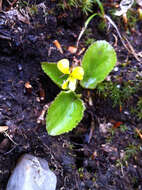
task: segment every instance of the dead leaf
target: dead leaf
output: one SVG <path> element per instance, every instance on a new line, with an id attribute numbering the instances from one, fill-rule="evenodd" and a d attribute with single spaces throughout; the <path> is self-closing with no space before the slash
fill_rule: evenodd
<path id="1" fill-rule="evenodd" d="M 135 130 L 141 139 L 142 139 L 142 135 L 139 129 L 136 128 Z"/>
<path id="2" fill-rule="evenodd" d="M 0 126 L 0 133 L 4 132 L 4 131 L 8 130 L 9 127 L 7 126 Z"/>
<path id="3" fill-rule="evenodd" d="M 53 43 L 59 51 L 62 55 L 63 53 L 63 51 L 61 46 L 58 40 L 54 40 Z"/>
<path id="4" fill-rule="evenodd" d="M 122 106 L 120 104 L 119 111 L 122 112 Z"/>
<path id="5" fill-rule="evenodd" d="M 13 17 L 16 18 L 14 17 L 18 18 L 18 20 L 24 23 L 29 24 L 30 24 L 30 18 L 27 12 L 26 14 L 25 12 L 24 16 L 16 9 L 13 8 L 8 11 L 6 13 L 9 18 L 13 19 Z"/>
<path id="6" fill-rule="evenodd" d="M 42 88 L 40 88 L 39 91 L 40 99 L 43 100 L 45 99 L 45 90 Z"/>
<path id="7" fill-rule="evenodd" d="M 67 50 L 71 53 L 74 54 L 77 52 L 77 48 L 74 46 L 69 46 Z"/>
<path id="8" fill-rule="evenodd" d="M 31 86 L 30 82 L 26 82 L 25 84 L 25 88 L 28 94 L 29 92 L 31 95 L 32 91 L 32 84 Z"/>
<path id="9" fill-rule="evenodd" d="M 142 7 L 142 0 L 136 0 L 136 3 L 140 6 Z"/>
<path id="10" fill-rule="evenodd" d="M 85 48 L 82 48 L 78 53 L 77 55 L 80 56 L 85 50 Z"/>
<path id="11" fill-rule="evenodd" d="M 119 121 L 117 122 L 113 125 L 113 129 L 120 127 L 121 124 L 122 126 L 123 122 Z"/>
<path id="12" fill-rule="evenodd" d="M 115 13 L 116 16 L 120 16 L 126 13 L 127 13 L 127 12 L 132 6 L 134 2 L 134 0 L 121 0 L 120 5 L 120 10 L 117 10 Z"/>
<path id="13" fill-rule="evenodd" d="M 25 83 L 25 88 L 30 89 L 32 88 L 31 84 L 28 82 Z"/>

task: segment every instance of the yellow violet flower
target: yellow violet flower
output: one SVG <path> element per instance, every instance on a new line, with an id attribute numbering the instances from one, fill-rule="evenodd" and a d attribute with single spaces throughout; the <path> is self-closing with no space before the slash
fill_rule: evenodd
<path id="1" fill-rule="evenodd" d="M 71 77 L 76 79 L 81 80 L 83 79 L 84 71 L 82 67 L 78 66 L 74 68 L 73 69 L 71 73 Z"/>
<path id="2" fill-rule="evenodd" d="M 73 71 L 70 71 L 69 64 L 69 60 L 67 59 L 63 59 L 61 60 L 57 63 L 58 70 L 59 69 L 62 73 L 67 74 L 69 74 L 69 78 L 68 76 L 67 80 L 64 81 L 62 85 L 62 89 L 66 89 L 68 88 L 73 91 L 75 91 L 77 82 L 77 80 L 82 80 L 84 75 L 84 71 L 82 67 L 80 66 L 75 67 L 71 70 Z"/>
<path id="3" fill-rule="evenodd" d="M 63 59 L 59 61 L 58 60 L 57 66 L 60 71 L 65 74 L 70 74 L 69 67 L 69 60 L 67 59 Z"/>

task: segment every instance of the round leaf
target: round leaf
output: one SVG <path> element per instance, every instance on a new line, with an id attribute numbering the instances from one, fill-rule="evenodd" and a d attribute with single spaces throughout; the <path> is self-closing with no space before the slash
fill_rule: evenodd
<path id="1" fill-rule="evenodd" d="M 98 41 L 94 43 L 88 48 L 88 49 L 85 54 L 82 61 L 82 66 L 84 70 L 84 77 L 82 81 L 80 82 L 81 86 L 85 88 L 94 89 L 98 83 L 102 82 L 106 77 L 112 70 L 117 60 L 115 51 L 111 45 L 108 42 L 104 41 Z"/>
<path id="2" fill-rule="evenodd" d="M 70 131 L 77 126 L 77 125 L 80 121 L 82 119 L 85 107 L 82 101 L 74 92 L 68 91 L 62 91 L 55 99 L 49 108 L 48 111 L 46 118 L 46 128 L 49 134 L 53 136 L 59 135 Z"/>
<path id="3" fill-rule="evenodd" d="M 57 64 L 55 63 L 46 62 L 42 62 L 41 65 L 44 72 L 50 77 L 52 81 L 58 85 L 60 87 L 62 86 L 63 82 L 67 79 L 68 75 L 65 75 L 60 71 L 59 70 L 57 67 Z"/>

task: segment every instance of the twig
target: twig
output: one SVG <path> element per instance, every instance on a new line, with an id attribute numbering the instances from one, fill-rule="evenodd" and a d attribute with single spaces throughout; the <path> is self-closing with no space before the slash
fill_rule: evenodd
<path id="1" fill-rule="evenodd" d="M 92 138 L 95 127 L 95 123 L 94 118 L 92 118 L 90 131 L 89 134 L 88 144 L 89 142 L 90 144 L 90 142 Z"/>
<path id="2" fill-rule="evenodd" d="M 7 1 L 10 6 L 7 8 L 7 11 L 11 9 L 11 7 L 13 7 L 16 3 L 18 0 L 13 0 L 13 2 L 11 2 L 8 0 Z"/>
<path id="3" fill-rule="evenodd" d="M 114 28 L 115 28 L 118 35 L 123 45 L 129 53 L 131 53 L 136 59 L 136 60 L 140 62 L 141 61 L 138 57 L 138 55 L 135 51 L 131 44 L 130 43 L 125 36 L 126 43 L 123 39 L 123 38 L 120 33 L 116 25 L 108 15 L 105 15 L 105 17 Z"/>
<path id="4" fill-rule="evenodd" d="M 113 35 L 115 39 L 114 46 L 115 47 L 117 47 L 118 41 L 118 39 L 116 35 L 114 33 Z"/>
<path id="5" fill-rule="evenodd" d="M 6 155 L 10 153 L 17 147 L 15 145 L 12 149 L 7 152 L 6 152 L 2 154 Z"/>
<path id="6" fill-rule="evenodd" d="M 2 9 L 2 0 L 0 0 L 0 12 Z"/>
<path id="7" fill-rule="evenodd" d="M 42 123 L 45 119 L 44 117 L 46 112 L 49 107 L 49 104 L 46 104 L 43 108 L 43 109 L 39 117 L 38 116 L 37 122 L 38 124 Z"/>
<path id="8" fill-rule="evenodd" d="M 11 40 L 11 37 L 5 36 L 4 35 L 0 35 L 0 38 L 3 39 L 7 40 Z"/>
<path id="9" fill-rule="evenodd" d="M 13 139 L 9 136 L 7 132 L 4 132 L 4 134 L 14 143 L 12 144 L 19 145 L 17 143 L 13 141 Z"/>

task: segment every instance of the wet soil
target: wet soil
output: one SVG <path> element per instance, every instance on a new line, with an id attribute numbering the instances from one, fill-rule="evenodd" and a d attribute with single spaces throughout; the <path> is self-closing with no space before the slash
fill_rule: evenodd
<path id="1" fill-rule="evenodd" d="M 85 116 L 76 129 L 69 133 L 56 137 L 52 137 L 47 134 L 44 120 L 40 123 L 37 122 L 45 104 L 50 103 L 61 90 L 43 73 L 40 62 L 45 61 L 57 61 L 62 58 L 69 58 L 72 62 L 73 56 L 67 49 L 70 45 L 75 45 L 77 38 L 86 18 L 80 11 L 73 9 L 70 12 L 59 9 L 56 1 L 44 1 L 47 7 L 48 15 L 43 11 L 43 6 L 39 6 L 37 13 L 25 19 L 12 14 L 12 19 L 8 12 L 1 12 L 0 15 L 0 111 L 0 126 L 8 126 L 8 130 L 0 133 L 0 190 L 5 190 L 7 182 L 17 161 L 22 154 L 29 153 L 46 159 L 49 163 L 50 168 L 54 171 L 57 177 L 57 189 L 74 190 L 134 190 L 142 190 L 142 140 L 135 130 L 135 128 L 142 130 L 141 120 L 130 113 L 130 105 L 136 104 L 137 98 L 142 96 L 142 92 L 140 87 L 130 100 L 124 103 L 121 111 L 119 105 L 113 107 L 113 102 L 109 97 L 105 98 L 92 89 L 89 94 L 87 90 L 83 90 L 83 97 L 86 107 Z M 123 82 L 131 81 L 135 84 L 136 75 L 140 75 L 142 70 L 141 63 L 132 54 L 128 53 L 119 40 L 115 47 L 118 57 L 117 67 L 118 71 L 113 71 L 110 75 L 111 80 L 123 86 Z M 97 17 L 95 22 L 91 22 L 89 26 L 91 32 L 88 37 L 100 40 L 108 40 L 113 46 L 115 42 L 112 34 L 117 35 L 114 29 L 110 28 L 109 32 L 99 30 L 97 26 L 100 21 Z M 137 25 L 137 34 L 132 34 L 128 37 L 136 51 L 141 51 L 142 28 L 139 22 Z M 60 53 L 53 43 L 54 40 L 58 40 L 63 48 L 64 54 Z M 86 33 L 80 43 L 80 49 L 85 46 L 85 42 L 87 35 Z M 124 62 L 128 63 L 125 67 L 121 67 Z M 26 88 L 27 83 L 31 85 L 30 88 Z M 141 83 L 141 79 L 137 80 Z"/>

